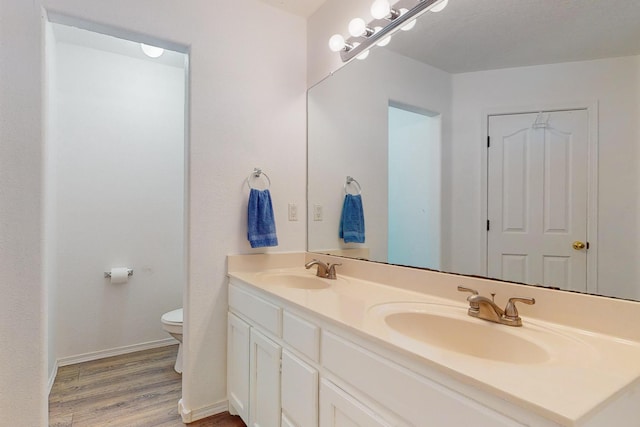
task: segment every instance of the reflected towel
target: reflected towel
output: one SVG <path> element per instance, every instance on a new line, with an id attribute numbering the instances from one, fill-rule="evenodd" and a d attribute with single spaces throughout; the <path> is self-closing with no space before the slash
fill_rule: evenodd
<path id="1" fill-rule="evenodd" d="M 361 195 L 346 194 L 343 205 L 339 228 L 339 237 L 344 239 L 345 243 L 365 243 L 365 226 L 362 200 Z"/>
<path id="2" fill-rule="evenodd" d="M 275 221 L 270 193 L 268 189 L 264 190 L 251 189 L 248 204 L 248 239 L 252 248 L 271 246 L 277 246 L 278 242 L 276 234 Z"/>

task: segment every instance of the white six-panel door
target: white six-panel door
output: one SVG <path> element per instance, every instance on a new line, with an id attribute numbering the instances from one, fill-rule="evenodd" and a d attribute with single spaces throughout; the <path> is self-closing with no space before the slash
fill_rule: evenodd
<path id="1" fill-rule="evenodd" d="M 490 146 L 488 150 L 488 218 L 490 222 L 487 237 L 487 268 L 489 277 L 530 284 L 543 284 L 569 290 L 586 291 L 587 248 L 579 248 L 581 242 L 586 246 L 587 228 L 587 208 L 588 114 L 586 109 L 543 113 L 489 116 Z"/>

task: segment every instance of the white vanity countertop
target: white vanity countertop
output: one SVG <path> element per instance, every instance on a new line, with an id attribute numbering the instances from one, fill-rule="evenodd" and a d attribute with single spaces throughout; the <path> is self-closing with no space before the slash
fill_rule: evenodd
<path id="1" fill-rule="evenodd" d="M 640 382 L 640 343 L 528 317 L 523 315 L 523 327 L 511 327 L 473 318 L 466 318 L 466 294 L 461 294 L 459 299 L 454 300 L 338 274 L 338 280 L 318 279 L 330 282 L 331 286 L 320 289 L 303 289 L 275 284 L 273 276 L 282 275 L 315 277 L 315 267 L 309 271 L 301 267 L 253 271 L 229 271 L 229 276 L 303 309 L 338 323 L 396 348 L 408 356 L 474 387 L 487 391 L 517 405 L 563 425 L 579 425 L 612 399 Z M 411 303 L 420 309 L 420 305 L 460 316 L 465 316 L 464 320 L 481 324 L 490 333 L 511 334 L 517 342 L 521 337 L 532 341 L 549 352 L 544 361 L 538 360 L 517 363 L 477 357 L 431 345 L 394 332 L 383 320 L 389 303 Z"/>

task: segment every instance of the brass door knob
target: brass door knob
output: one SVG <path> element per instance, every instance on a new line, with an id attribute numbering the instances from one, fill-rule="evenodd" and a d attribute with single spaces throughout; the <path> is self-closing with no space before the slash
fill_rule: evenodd
<path id="1" fill-rule="evenodd" d="M 573 245 L 572 245 L 575 250 L 581 250 L 585 248 L 586 246 L 584 242 L 578 241 L 573 242 Z"/>

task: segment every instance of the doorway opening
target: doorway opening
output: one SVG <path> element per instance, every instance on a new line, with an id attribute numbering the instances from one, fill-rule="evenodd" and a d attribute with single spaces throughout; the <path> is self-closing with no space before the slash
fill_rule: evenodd
<path id="1" fill-rule="evenodd" d="M 187 125 L 188 50 L 175 51 L 158 39 L 157 44 L 166 48 L 144 51 L 140 41 L 110 36 L 104 27 L 94 33 L 90 24 L 74 21 L 70 26 L 64 17 L 50 16 L 45 29 L 46 87 L 45 283 L 48 300 L 48 372 L 51 387 L 57 367 L 166 345 L 176 342 L 162 330 L 160 319 L 163 313 L 182 307 L 186 276 L 186 247 L 188 148 Z M 112 283 L 105 273 L 116 267 L 127 267 L 134 272 L 124 283 Z M 147 48 L 152 40 L 145 36 Z"/>
<path id="2" fill-rule="evenodd" d="M 440 270 L 441 260 L 441 114 L 397 104 L 391 104 L 388 109 L 389 136 L 388 159 L 388 262 L 394 264 L 409 265 Z"/>

